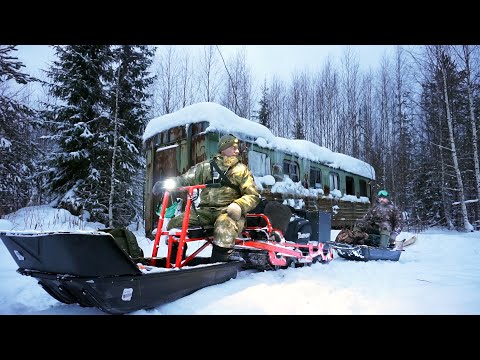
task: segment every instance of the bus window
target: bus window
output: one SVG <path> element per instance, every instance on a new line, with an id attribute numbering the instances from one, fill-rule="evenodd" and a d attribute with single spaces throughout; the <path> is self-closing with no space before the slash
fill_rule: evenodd
<path id="1" fill-rule="evenodd" d="M 278 164 L 274 164 L 272 167 L 272 175 L 275 179 L 277 181 L 283 181 L 283 171 L 282 167 Z"/>
<path id="2" fill-rule="evenodd" d="M 367 182 L 365 180 L 361 180 L 360 178 L 359 182 L 360 190 L 360 196 L 367 197 Z"/>
<path id="3" fill-rule="evenodd" d="M 309 182 L 310 188 L 317 189 L 322 189 L 322 175 L 321 170 L 312 168 L 311 170 L 310 168 L 310 177 Z"/>
<path id="4" fill-rule="evenodd" d="M 331 172 L 329 175 L 329 180 L 330 184 L 329 189 L 330 191 L 335 190 L 340 190 L 340 186 L 339 177 L 338 173 Z"/>
<path id="5" fill-rule="evenodd" d="M 196 135 L 206 131 L 206 129 L 209 125 L 209 122 L 205 121 L 201 121 L 203 122 L 194 123 L 190 125 L 192 128 L 192 135 Z"/>
<path id="6" fill-rule="evenodd" d="M 297 163 L 289 160 L 284 160 L 283 165 L 283 172 L 286 176 L 287 174 L 293 182 L 299 182 L 300 180 L 299 171 L 299 167 Z"/>
<path id="7" fill-rule="evenodd" d="M 253 175 L 260 177 L 270 175 L 270 158 L 265 154 L 253 150 L 248 152 L 248 165 Z"/>
<path id="8" fill-rule="evenodd" d="M 355 189 L 354 178 L 350 176 L 346 176 L 346 194 L 349 195 L 355 195 Z"/>

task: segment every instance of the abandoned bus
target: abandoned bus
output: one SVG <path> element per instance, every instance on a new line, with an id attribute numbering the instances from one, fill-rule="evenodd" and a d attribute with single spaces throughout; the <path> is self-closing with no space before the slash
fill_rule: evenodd
<path id="1" fill-rule="evenodd" d="M 318 214 L 325 213 L 330 214 L 331 227 L 336 229 L 351 226 L 367 212 L 372 198 L 371 182 L 375 180 L 375 171 L 369 164 L 349 156 L 331 151 L 306 140 L 293 140 L 274 136 L 269 129 L 260 124 L 238 116 L 228 109 L 216 103 L 204 102 L 188 106 L 176 112 L 151 119 L 145 129 L 143 137 L 146 156 L 145 205 L 145 229 L 147 237 L 151 237 L 157 223 L 156 207 L 160 199 L 152 195 L 151 190 L 156 181 L 181 174 L 197 163 L 209 159 L 217 153 L 217 144 L 220 137 L 225 134 L 232 134 L 239 138 L 244 163 L 248 165 L 254 176 L 260 194 L 267 200 L 278 200 L 297 209 L 304 210 L 309 219 L 318 219 Z"/>

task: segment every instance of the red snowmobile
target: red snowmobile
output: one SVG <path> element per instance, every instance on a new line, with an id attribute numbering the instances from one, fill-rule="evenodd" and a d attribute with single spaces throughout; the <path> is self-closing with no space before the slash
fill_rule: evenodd
<path id="1" fill-rule="evenodd" d="M 247 225 L 242 233 L 242 237 L 237 238 L 235 242 L 234 251 L 246 261 L 241 268 L 253 268 L 261 270 L 276 270 L 282 268 L 303 266 L 318 262 L 327 263 L 333 259 L 333 253 L 330 247 L 319 241 L 312 241 L 304 240 L 290 241 L 285 238 L 282 231 L 273 227 L 271 220 L 264 214 L 247 214 Z M 213 240 L 213 226 L 205 226 L 188 228 L 188 220 L 191 215 L 192 204 L 195 190 L 213 186 L 220 186 L 220 184 L 201 184 L 203 185 L 188 186 L 177 189 L 187 191 L 187 201 L 185 207 L 184 221 L 181 231 L 175 232 L 162 231 L 165 213 L 168 204 L 170 193 L 166 190 L 162 202 L 162 211 L 159 217 L 156 235 L 150 265 L 155 266 L 161 236 L 167 236 L 168 254 L 166 261 L 166 268 L 180 268 L 187 265 L 201 253 L 206 247 L 210 246 Z M 184 259 L 184 251 L 185 243 L 204 240 L 204 244 L 189 256 Z M 249 225 L 249 220 L 257 219 L 256 225 Z M 178 249 L 175 253 L 176 257 L 171 257 L 173 247 Z M 330 239 L 324 239 L 325 242 Z"/>

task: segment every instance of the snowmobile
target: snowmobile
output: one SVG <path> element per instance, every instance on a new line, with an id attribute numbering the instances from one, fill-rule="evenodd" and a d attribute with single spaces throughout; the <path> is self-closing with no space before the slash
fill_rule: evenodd
<path id="1" fill-rule="evenodd" d="M 124 314 L 143 309 L 149 309 L 178 299 L 205 287 L 221 283 L 237 277 L 238 272 L 246 269 L 273 270 L 310 265 L 316 262 L 327 263 L 333 259 L 333 250 L 322 241 L 293 242 L 286 239 L 281 231 L 273 227 L 269 218 L 263 214 L 247 214 L 247 218 L 262 219 L 253 226 L 246 226 L 241 237 L 236 238 L 234 248 L 246 261 L 237 261 L 210 263 L 210 257 L 198 256 L 213 242 L 212 229 L 206 226 L 188 229 L 188 221 L 184 221 L 182 229 L 166 231 L 164 225 L 170 191 L 164 191 L 151 257 L 132 258 L 116 241 L 113 235 L 107 231 L 42 232 L 26 231 L 0 232 L 0 237 L 18 266 L 17 272 L 22 275 L 34 277 L 46 292 L 60 302 L 68 304 L 78 304 L 83 307 L 96 307 L 109 314 Z M 186 191 L 185 219 L 189 218 L 197 190 L 220 184 L 202 184 L 179 188 L 175 191 Z M 186 243 L 204 241 L 196 250 L 187 257 L 184 249 Z M 166 257 L 157 257 L 161 240 L 166 238 L 168 248 Z"/>
<path id="2" fill-rule="evenodd" d="M 330 247 L 325 245 L 327 238 L 322 241 L 305 241 L 306 236 L 301 236 L 295 239 L 286 239 L 282 231 L 274 227 L 269 217 L 264 214 L 250 214 L 246 215 L 247 223 L 241 237 L 235 238 L 234 253 L 244 259 L 242 263 L 242 269 L 272 270 L 285 269 L 289 267 L 295 267 L 308 266 L 316 262 L 327 263 L 333 259 L 333 251 Z M 168 251 L 169 255 L 166 259 L 166 268 L 181 268 L 197 257 L 199 253 L 212 244 L 213 238 L 213 226 L 204 226 L 189 228 L 187 220 L 190 216 L 193 202 L 196 198 L 194 194 L 196 190 L 208 187 L 220 187 L 219 183 L 180 187 L 179 190 L 187 191 L 187 201 L 185 207 L 184 224 L 179 232 L 163 230 L 164 214 L 168 203 L 170 192 L 165 191 L 161 206 L 162 212 L 159 218 L 150 265 L 155 266 L 157 254 L 161 236 L 167 236 Z M 189 256 L 185 258 L 184 245 L 193 241 L 204 241 L 204 244 Z M 176 256 L 172 257 L 172 249 L 176 246 Z M 250 219 L 257 219 L 254 225 L 248 223 Z"/>

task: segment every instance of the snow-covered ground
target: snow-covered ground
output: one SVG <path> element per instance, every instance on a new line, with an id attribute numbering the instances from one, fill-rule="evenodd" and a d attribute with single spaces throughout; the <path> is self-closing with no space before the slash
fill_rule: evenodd
<path id="1" fill-rule="evenodd" d="M 480 315 L 480 235 L 478 231 L 469 233 L 432 229 L 418 234 L 415 244 L 406 247 L 398 262 L 384 261 L 356 262 L 346 260 L 337 256 L 328 264 L 315 264 L 310 267 L 265 272 L 241 271 L 237 277 L 224 283 L 202 289 L 188 296 L 150 310 L 140 310 L 128 315 L 221 314 L 274 314 L 278 315 L 315 314 L 449 314 Z M 60 303 L 50 296 L 38 285 L 36 280 L 16 273 L 17 266 L 4 245 L 0 241 L 0 314 L 75 315 L 106 315 L 101 310 Z M 0 230 L 27 230 L 50 231 L 96 230 L 103 227 L 99 224 L 85 223 L 63 210 L 54 209 L 48 206 L 23 208 L 0 220 Z M 153 242 L 144 236 L 144 229 L 132 229 L 145 253 L 150 255 Z M 402 232 L 400 238 L 409 238 L 414 233 Z M 331 240 L 335 240 L 338 230 L 331 230 Z M 166 245 L 160 248 L 160 255 L 165 254 Z M 190 246 L 189 252 L 194 250 L 195 246 Z"/>

